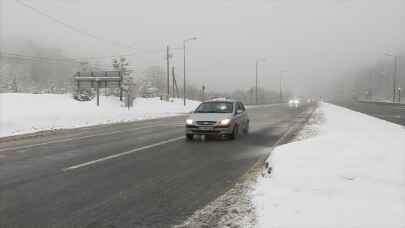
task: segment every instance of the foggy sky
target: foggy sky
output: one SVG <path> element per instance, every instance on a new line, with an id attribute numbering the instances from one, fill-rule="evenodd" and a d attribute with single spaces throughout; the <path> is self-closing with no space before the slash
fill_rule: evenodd
<path id="1" fill-rule="evenodd" d="M 182 40 L 194 36 L 199 39 L 188 44 L 188 79 L 197 85 L 205 84 L 209 90 L 222 90 L 245 89 L 254 85 L 255 60 L 259 58 L 267 58 L 266 62 L 260 65 L 260 85 L 270 89 L 278 89 L 279 70 L 288 70 L 284 75 L 284 85 L 298 94 L 309 95 L 322 95 L 331 88 L 336 78 L 345 76 L 352 69 L 376 62 L 384 57 L 384 52 L 399 53 L 405 51 L 405 0 L 228 0 L 115 0 L 30 0 L 24 1 L 69 24 L 105 39 L 97 40 L 71 31 L 20 5 L 14 0 L 1 0 L 1 44 L 4 51 L 17 52 L 6 45 L 9 40 L 24 37 L 54 47 L 60 47 L 69 57 L 109 56 L 136 52 L 136 56 L 128 57 L 131 65 L 136 65 L 136 72 L 142 72 L 148 65 L 164 65 L 164 49 L 167 44 L 175 48 L 182 47 Z M 182 76 L 182 50 L 173 50 L 173 60 L 178 76 Z M 96 60 L 103 63 L 110 63 L 110 58 Z M 119 46 L 109 41 L 120 42 Z"/>

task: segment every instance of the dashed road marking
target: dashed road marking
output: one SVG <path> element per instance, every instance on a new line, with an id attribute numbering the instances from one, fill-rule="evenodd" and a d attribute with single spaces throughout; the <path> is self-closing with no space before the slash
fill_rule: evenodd
<path id="1" fill-rule="evenodd" d="M 63 172 L 68 171 L 88 166 L 105 161 L 113 159 L 131 154 L 144 150 L 163 145 L 173 142 L 181 140 L 185 138 L 186 137 L 182 136 L 180 137 L 174 138 L 156 143 L 144 146 L 128 151 L 108 156 L 98 159 L 90 161 L 76 165 L 65 168 L 62 169 Z"/>
<path id="2" fill-rule="evenodd" d="M 151 128 L 165 126 L 161 124 L 158 125 L 144 126 L 142 127 L 134 128 L 126 130 L 121 130 L 105 133 L 90 135 L 79 137 L 74 137 L 66 138 L 58 140 L 50 141 L 41 143 L 25 145 L 21 146 L 11 147 L 2 148 L 1 147 L 0 152 L 14 150 L 26 149 L 30 148 L 35 147 L 52 144 L 59 143 L 67 142 L 71 141 L 84 139 L 102 136 L 112 135 L 115 134 L 129 132 L 136 130 L 146 129 Z M 169 126 L 170 125 L 166 125 L 167 126 Z"/>

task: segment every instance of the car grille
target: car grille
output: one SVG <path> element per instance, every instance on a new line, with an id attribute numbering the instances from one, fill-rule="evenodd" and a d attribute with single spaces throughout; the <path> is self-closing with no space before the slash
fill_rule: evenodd
<path id="1" fill-rule="evenodd" d="M 192 130 L 193 133 L 203 133 L 201 134 L 208 133 L 218 133 L 221 131 L 215 130 Z"/>
<path id="2" fill-rule="evenodd" d="M 196 121 L 197 125 L 208 126 L 212 126 L 216 124 L 216 121 Z"/>

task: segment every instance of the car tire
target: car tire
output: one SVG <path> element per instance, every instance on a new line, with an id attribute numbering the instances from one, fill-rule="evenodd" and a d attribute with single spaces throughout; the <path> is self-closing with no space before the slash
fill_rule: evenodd
<path id="1" fill-rule="evenodd" d="M 232 133 L 231 133 L 229 138 L 232 140 L 235 140 L 237 137 L 239 133 L 239 129 L 238 125 L 235 125 L 233 129 Z"/>
<path id="2" fill-rule="evenodd" d="M 186 140 L 188 141 L 192 141 L 194 139 L 194 135 L 192 134 L 186 134 Z"/>
<path id="3" fill-rule="evenodd" d="M 246 136 L 249 132 L 249 122 L 248 120 L 244 129 L 244 133 Z"/>

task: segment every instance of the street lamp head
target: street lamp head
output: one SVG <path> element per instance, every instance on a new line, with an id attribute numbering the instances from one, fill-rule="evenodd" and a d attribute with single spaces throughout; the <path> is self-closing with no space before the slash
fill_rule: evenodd
<path id="1" fill-rule="evenodd" d="M 401 91 L 401 88 L 398 88 L 398 91 Z"/>

